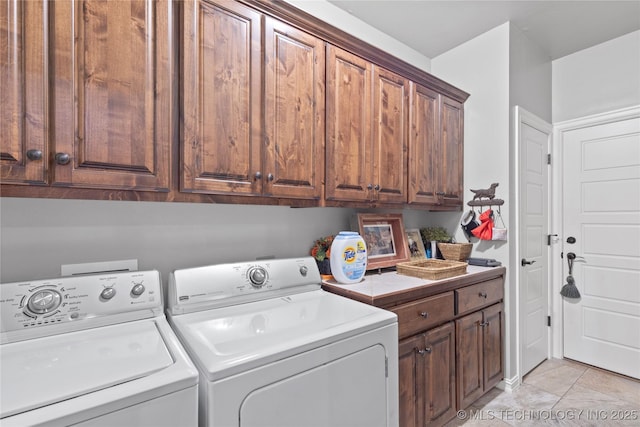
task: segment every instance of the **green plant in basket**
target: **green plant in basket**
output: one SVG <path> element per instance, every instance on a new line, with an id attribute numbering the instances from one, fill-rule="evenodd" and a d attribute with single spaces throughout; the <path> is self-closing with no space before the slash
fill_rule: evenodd
<path id="1" fill-rule="evenodd" d="M 420 229 L 420 233 L 424 243 L 426 244 L 431 241 L 444 242 L 450 242 L 452 238 L 446 230 L 442 227 L 433 226 L 435 227 L 426 227 Z"/>

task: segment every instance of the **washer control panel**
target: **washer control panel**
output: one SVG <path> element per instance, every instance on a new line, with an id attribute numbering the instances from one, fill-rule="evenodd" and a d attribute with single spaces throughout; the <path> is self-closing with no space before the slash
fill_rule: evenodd
<path id="1" fill-rule="evenodd" d="M 102 274 L 0 284 L 0 294 L 1 332 L 21 330 L 97 318 L 142 310 L 157 309 L 162 311 L 161 283 L 159 272 L 151 271 L 123 272 Z"/>

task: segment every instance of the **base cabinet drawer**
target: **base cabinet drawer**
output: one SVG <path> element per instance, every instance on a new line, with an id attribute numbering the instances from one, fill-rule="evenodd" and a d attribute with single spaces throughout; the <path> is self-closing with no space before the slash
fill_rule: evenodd
<path id="1" fill-rule="evenodd" d="M 404 338 L 438 325 L 453 319 L 454 315 L 454 296 L 453 292 L 445 292 L 445 293 L 422 299 L 395 307 L 390 310 L 398 315 L 399 335 L 400 339 Z"/>
<path id="2" fill-rule="evenodd" d="M 455 290 L 456 308 L 456 314 L 459 315 L 472 312 L 496 303 L 503 299 L 504 291 L 503 286 L 504 280 L 500 278 L 479 283 L 459 289 Z"/>

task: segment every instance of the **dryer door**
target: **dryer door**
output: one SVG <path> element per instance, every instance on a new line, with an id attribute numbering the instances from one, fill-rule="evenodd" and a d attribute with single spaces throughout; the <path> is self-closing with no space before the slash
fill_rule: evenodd
<path id="1" fill-rule="evenodd" d="M 330 362 L 285 378 L 255 390 L 248 395 L 240 407 L 240 427 L 269 426 L 290 427 L 309 426 L 382 426 L 387 425 L 388 398 L 385 349 L 382 345 L 374 345 Z"/>

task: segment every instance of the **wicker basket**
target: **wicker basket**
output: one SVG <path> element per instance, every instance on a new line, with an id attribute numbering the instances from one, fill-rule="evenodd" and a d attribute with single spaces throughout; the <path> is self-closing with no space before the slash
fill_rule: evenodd
<path id="1" fill-rule="evenodd" d="M 465 274 L 467 269 L 467 263 L 455 261 L 432 259 L 426 259 L 417 261 L 398 263 L 396 266 L 398 272 L 396 273 L 430 280 L 438 280 Z"/>
<path id="2" fill-rule="evenodd" d="M 469 257 L 473 245 L 470 243 L 444 243 L 438 242 L 437 246 L 445 260 L 462 261 L 466 261 Z"/>

